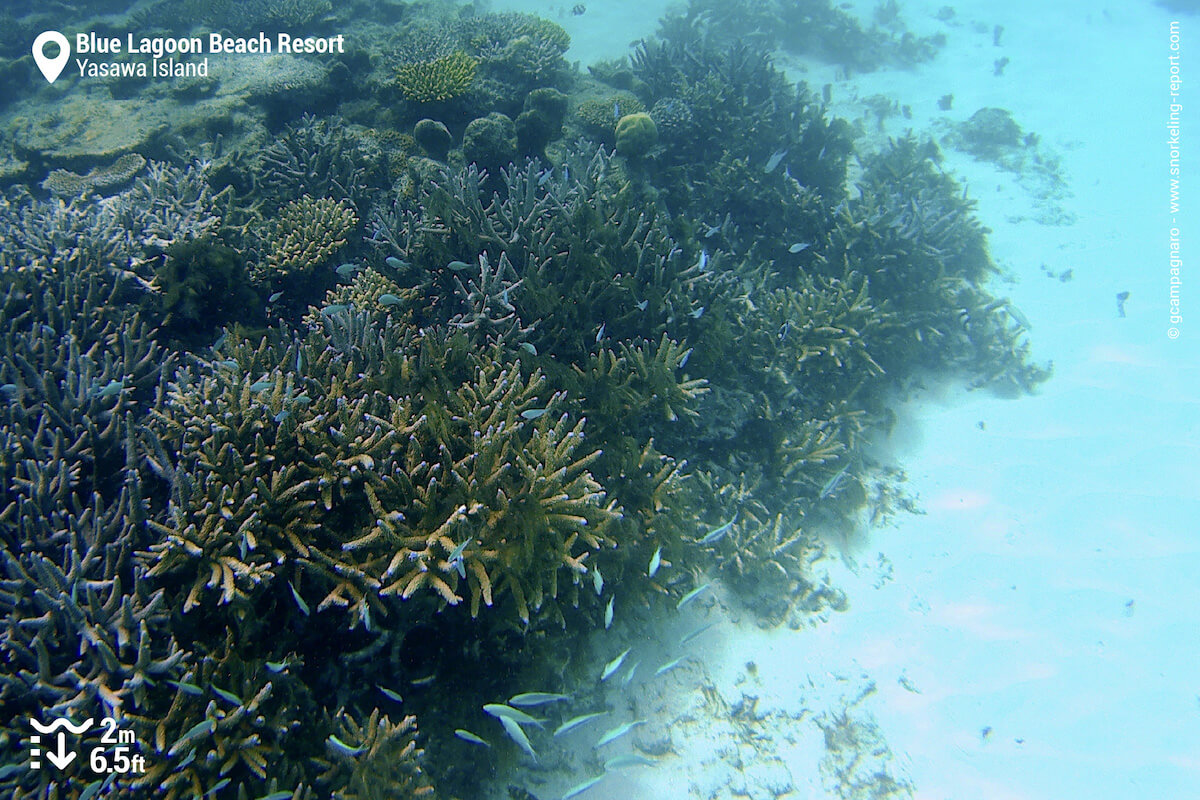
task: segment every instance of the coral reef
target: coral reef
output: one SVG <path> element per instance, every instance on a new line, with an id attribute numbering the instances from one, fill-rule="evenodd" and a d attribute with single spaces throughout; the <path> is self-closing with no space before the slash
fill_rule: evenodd
<path id="1" fill-rule="evenodd" d="M 348 235 L 358 225 L 358 218 L 347 202 L 326 198 L 316 199 L 306 195 L 283 206 L 265 240 L 266 256 L 262 263 L 256 264 L 251 274 L 253 280 L 266 284 L 277 284 L 311 272 L 325 264 L 346 244 Z"/>

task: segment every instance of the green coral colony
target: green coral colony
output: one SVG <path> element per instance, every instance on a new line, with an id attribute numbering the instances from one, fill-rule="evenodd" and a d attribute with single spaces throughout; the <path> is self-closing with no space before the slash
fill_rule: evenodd
<path id="1" fill-rule="evenodd" d="M 97 164 L 31 166 L 5 194 L 3 217 L 0 498 L 0 705 L 0 793 L 7 797 L 354 798 L 475 796 L 485 771 L 461 768 L 480 759 L 514 760 L 554 742 L 497 697 L 562 715 L 561 734 L 598 716 L 566 698 L 596 683 L 601 663 L 579 634 L 704 601 L 710 575 L 775 624 L 842 599 L 807 570 L 820 547 L 810 525 L 868 502 L 867 437 L 890 421 L 886 400 L 937 370 L 1003 390 L 1030 390 L 1046 373 L 1030 361 L 1016 312 L 989 293 L 986 234 L 930 144 L 911 137 L 856 154 L 856 130 L 775 68 L 768 56 L 706 32 L 696 3 L 689 17 L 671 17 L 627 59 L 580 72 L 563 59 L 570 40 L 560 26 L 530 15 L 406 9 L 393 26 L 362 32 L 363 44 L 387 57 L 319 116 L 290 117 L 269 95 L 259 101 L 259 122 L 212 149 L 195 129 Z M 25 769 L 27 719 L 114 717 L 135 734 L 147 769 L 102 782 L 80 765 L 59 771 Z M 250 3 L 244 13 L 261 22 L 332 23 L 330 3 Z M 142 25 L 183 17 L 189 0 L 161 0 L 140 12 Z M 853 189 L 846 184 L 850 160 L 862 164 Z M 610 661 L 609 684 L 626 678 Z"/>

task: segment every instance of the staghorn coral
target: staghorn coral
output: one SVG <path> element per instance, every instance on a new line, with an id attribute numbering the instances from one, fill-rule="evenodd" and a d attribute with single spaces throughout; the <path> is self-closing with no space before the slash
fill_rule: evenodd
<path id="1" fill-rule="evenodd" d="M 469 90 L 474 80 L 478 61 L 460 50 L 445 55 L 441 55 L 428 61 L 411 61 L 401 64 L 396 71 L 396 82 L 403 96 L 410 101 L 421 104 L 440 103 L 462 96 Z"/>
<path id="2" fill-rule="evenodd" d="M 415 798 L 433 798 L 434 791 L 421 766 L 423 750 L 417 748 L 415 718 L 409 715 L 396 724 L 376 710 L 361 724 L 345 710 L 339 710 L 334 716 L 334 732 L 326 739 L 326 755 L 318 760 L 323 770 L 316 783 L 328 789 L 335 800 L 381 800 L 394 797 Z"/>
<path id="3" fill-rule="evenodd" d="M 358 217 L 348 203 L 330 198 L 315 199 L 306 195 L 283 206 L 265 238 L 265 259 L 251 268 L 251 278 L 258 283 L 271 284 L 290 277 L 307 275 L 324 265 L 346 244 L 348 236 L 358 223 Z"/>

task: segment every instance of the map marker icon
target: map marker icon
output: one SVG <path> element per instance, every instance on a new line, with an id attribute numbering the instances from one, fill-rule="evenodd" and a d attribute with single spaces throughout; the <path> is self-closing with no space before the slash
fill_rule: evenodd
<path id="1" fill-rule="evenodd" d="M 54 83 L 65 67 L 70 57 L 70 47 L 68 39 L 60 32 L 49 30 L 38 35 L 34 41 L 32 48 L 32 53 L 37 66 L 50 84 Z M 59 54 L 51 58 L 46 56 L 44 52 L 45 45 L 52 42 L 59 46 Z"/>

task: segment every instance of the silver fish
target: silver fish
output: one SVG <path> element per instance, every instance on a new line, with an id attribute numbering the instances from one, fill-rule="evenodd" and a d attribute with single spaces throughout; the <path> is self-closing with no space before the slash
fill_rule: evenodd
<path id="1" fill-rule="evenodd" d="M 344 278 L 350 278 L 358 269 L 358 265 L 351 263 L 345 263 L 338 266 L 335 271 L 336 271 L 338 275 Z"/>
<path id="2" fill-rule="evenodd" d="M 682 657 L 679 657 L 660 666 L 655 672 L 656 677 L 666 673 L 679 666 L 682 662 Z"/>
<path id="3" fill-rule="evenodd" d="M 308 605 L 290 582 L 288 584 L 295 601 L 302 612 L 306 617 L 311 613 Z"/>
<path id="4" fill-rule="evenodd" d="M 271 294 L 268 298 L 268 302 L 273 303 L 280 299 L 284 293 L 283 291 L 278 291 Z"/>
<path id="5" fill-rule="evenodd" d="M 454 730 L 454 735 L 463 740 L 471 743 L 488 747 L 492 747 L 490 743 L 479 736 L 468 730 L 459 728 Z"/>
<path id="6" fill-rule="evenodd" d="M 699 544 L 709 544 L 714 543 L 721 539 L 733 526 L 738 515 L 735 513 L 734 517 L 728 522 L 712 530 L 699 540 Z"/>
<path id="7" fill-rule="evenodd" d="M 793 244 L 789 247 L 788 252 L 793 254 L 801 252 L 806 249 L 810 247 L 809 243 L 798 242 Z"/>
<path id="8" fill-rule="evenodd" d="M 507 734 L 523 751 L 536 760 L 537 757 L 528 738 L 519 724 L 507 717 L 500 717 L 499 720 L 504 729 Z"/>
<path id="9" fill-rule="evenodd" d="M 605 609 L 604 616 L 604 627 L 606 630 L 610 628 L 613 621 L 614 607 L 614 603 L 615 597 L 610 597 Z"/>
<path id="10" fill-rule="evenodd" d="M 594 746 L 595 749 L 614 741 L 627 733 L 634 728 L 645 723 L 642 719 L 621 724 L 611 729 L 601 736 Z"/>
<path id="11" fill-rule="evenodd" d="M 400 297 L 392 293 L 384 293 L 379 296 L 378 301 L 381 306 L 387 307 L 401 304 L 403 301 Z"/>
<path id="12" fill-rule="evenodd" d="M 606 774 L 602 774 L 584 781 L 571 788 L 563 794 L 560 800 L 570 800 L 596 785 L 606 777 Z"/>
<path id="13" fill-rule="evenodd" d="M 330 734 L 327 738 L 327 743 L 331 750 L 343 755 L 354 757 L 366 752 L 366 747 L 362 746 L 357 747 L 353 747 L 341 741 L 336 735 Z"/>
<path id="14" fill-rule="evenodd" d="M 482 708 L 488 714 L 502 720 L 509 719 L 518 724 L 529 724 L 538 727 L 542 727 L 542 720 L 537 719 L 511 706 L 503 704 L 485 704 Z"/>
<path id="15" fill-rule="evenodd" d="M 641 311 L 645 311 L 648 306 L 648 300 L 642 300 L 635 305 Z"/>
<path id="16" fill-rule="evenodd" d="M 600 680 L 605 681 L 615 673 L 620 667 L 629 653 L 631 648 L 628 648 L 620 654 L 606 665 L 601 673 Z"/>
<path id="17" fill-rule="evenodd" d="M 509 706 L 532 707 L 546 704 L 570 699 L 568 695 L 557 693 L 535 692 L 528 692 L 515 695 L 509 699 Z"/>
<path id="18" fill-rule="evenodd" d="M 254 393 L 259 393 L 273 386 L 273 381 L 269 379 L 263 379 L 251 384 L 249 388 Z"/>
<path id="19" fill-rule="evenodd" d="M 661 564 L 661 546 L 658 546 L 649 562 L 647 574 L 648 577 L 654 577 Z"/>
<path id="20" fill-rule="evenodd" d="M 640 755 L 631 753 L 618 756 L 607 760 L 604 765 L 606 770 L 620 769 L 635 766 L 655 766 L 657 762 Z"/>
<path id="21" fill-rule="evenodd" d="M 848 464 L 826 481 L 821 490 L 818 499 L 823 500 L 829 498 L 838 488 L 846 475 L 850 465 Z"/>
<path id="22" fill-rule="evenodd" d="M 558 737 L 587 722 L 607 715 L 608 712 L 593 712 L 574 717 L 564 722 L 554 731 L 553 736 Z"/>
<path id="23" fill-rule="evenodd" d="M 459 271 L 471 269 L 471 264 L 460 260 L 454 260 L 448 263 L 447 267 L 452 270 Z"/>
<path id="24" fill-rule="evenodd" d="M 606 323 L 602 323 L 596 335 L 595 341 L 598 343 L 603 339 L 606 327 Z"/>
<path id="25" fill-rule="evenodd" d="M 214 694 L 215 694 L 222 699 L 225 700 L 235 707 L 239 707 L 243 705 L 243 700 L 233 693 L 215 686 L 210 686 Z"/>
<path id="26" fill-rule="evenodd" d="M 403 703 L 402 697 L 399 693 L 391 689 L 381 686 L 376 686 L 382 694 L 389 699 L 397 703 Z"/>
<path id="27" fill-rule="evenodd" d="M 521 412 L 520 416 L 524 419 L 529 420 L 534 420 L 540 417 L 546 413 L 546 409 L 531 409 Z"/>
<path id="28" fill-rule="evenodd" d="M 394 269 L 400 270 L 407 269 L 410 265 L 409 263 L 395 257 L 390 256 L 385 259 L 386 264 Z"/>
<path id="29" fill-rule="evenodd" d="M 592 567 L 593 585 L 594 589 L 597 596 L 600 596 L 602 592 L 604 584 L 604 579 L 597 565 Z"/>
<path id="30" fill-rule="evenodd" d="M 705 270 L 707 266 L 708 260 L 708 254 L 706 250 L 702 249 L 699 259 L 698 264 L 701 271 Z"/>
<path id="31" fill-rule="evenodd" d="M 786 149 L 776 151 L 767 161 L 763 168 L 764 173 L 769 174 L 775 170 L 786 155 L 788 151 Z"/>
<path id="32" fill-rule="evenodd" d="M 708 588 L 710 584 L 706 583 L 698 587 L 697 587 L 686 594 L 677 602 L 677 610 L 681 609 L 696 598 L 701 593 Z"/>
<path id="33" fill-rule="evenodd" d="M 536 347 L 532 343 L 526 342 L 522 342 L 520 346 L 532 355 L 537 357 L 538 353 Z"/>

